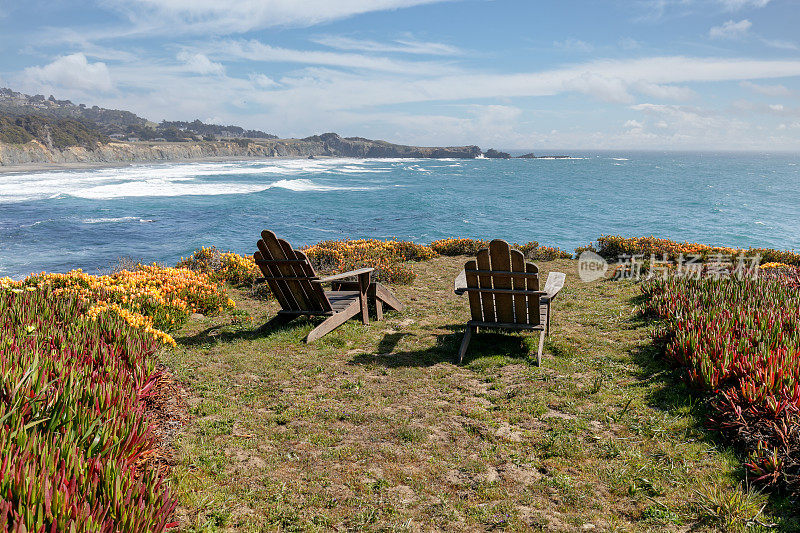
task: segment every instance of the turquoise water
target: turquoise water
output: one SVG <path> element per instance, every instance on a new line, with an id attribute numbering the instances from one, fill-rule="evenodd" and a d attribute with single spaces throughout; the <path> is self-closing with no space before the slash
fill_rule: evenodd
<path id="1" fill-rule="evenodd" d="M 268 227 L 297 246 L 329 239 L 371 237 L 404 239 L 424 243 L 450 236 L 501 238 L 522 243 L 533 240 L 571 250 L 603 234 L 648 235 L 739 247 L 762 246 L 784 249 L 800 248 L 800 155 L 609 152 L 573 153 L 571 159 L 535 160 L 350 160 L 282 160 L 144 165 L 110 169 L 0 174 L 0 276 L 20 277 L 38 271 L 66 271 L 76 267 L 92 273 L 106 269 L 122 256 L 172 264 L 198 247 L 211 245 L 241 253 L 253 253 L 260 230 Z"/>

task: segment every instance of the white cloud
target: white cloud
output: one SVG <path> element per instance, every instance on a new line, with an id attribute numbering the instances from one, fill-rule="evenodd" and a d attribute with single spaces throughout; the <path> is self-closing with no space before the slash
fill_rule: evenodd
<path id="1" fill-rule="evenodd" d="M 739 82 L 741 87 L 745 88 L 757 93 L 773 97 L 789 96 L 793 93 L 788 88 L 781 84 L 773 85 L 758 84 L 748 81 Z"/>
<path id="2" fill-rule="evenodd" d="M 438 63 L 404 61 L 369 55 L 323 51 L 300 50 L 269 46 L 257 40 L 230 40 L 217 43 L 210 48 L 215 54 L 229 58 L 263 62 L 280 62 L 321 65 L 396 73 L 419 74 L 431 74 L 440 75 L 448 72 L 452 73 L 454 69 L 448 66 Z"/>
<path id="3" fill-rule="evenodd" d="M 577 39 L 573 38 L 569 38 L 563 41 L 554 41 L 553 46 L 557 48 L 569 51 L 586 52 L 590 52 L 594 49 L 593 45 L 584 41 Z"/>
<path id="4" fill-rule="evenodd" d="M 177 33 L 212 34 L 241 33 L 258 29 L 274 27 L 307 27 L 370 12 L 399 9 L 444 1 L 442 0 L 251 0 L 107 0 L 107 4 L 128 16 L 130 20 L 136 24 L 138 33 Z"/>
<path id="5" fill-rule="evenodd" d="M 395 142 L 422 145 L 458 145 L 477 144 L 485 148 L 512 148 L 521 136 L 519 118 L 523 115 L 523 111 L 515 106 L 501 105 L 465 105 L 449 107 L 466 116 L 457 116 L 437 114 L 412 114 L 388 112 L 351 113 L 337 114 L 337 118 L 356 130 L 368 132 L 373 129 L 380 130 L 392 128 L 391 140 Z M 347 130 L 344 125 L 341 129 L 337 126 L 331 129 Z"/>
<path id="6" fill-rule="evenodd" d="M 723 81 L 741 81 L 800 76 L 800 61 L 666 57 L 649 57 L 632 60 L 600 60 L 548 70 L 510 74 L 464 72 L 439 74 L 407 72 L 344 70 L 328 67 L 306 67 L 274 80 L 267 70 L 259 72 L 258 65 L 246 64 L 248 75 L 234 78 L 228 74 L 197 76 L 183 65 L 141 61 L 107 66 L 121 91 L 105 94 L 95 92 L 85 103 L 132 110 L 155 121 L 215 116 L 222 122 L 270 131 L 282 135 L 304 136 L 325 130 L 415 144 L 476 143 L 504 148 L 539 146 L 531 141 L 537 138 L 550 146 L 616 147 L 627 146 L 692 148 L 730 146 L 737 135 L 751 143 L 764 136 L 739 124 L 737 120 L 704 113 L 694 108 L 650 103 L 671 112 L 640 108 L 633 110 L 654 116 L 653 120 L 635 119 L 643 125 L 641 133 L 633 134 L 630 127 L 622 134 L 586 132 L 584 113 L 571 113 L 568 108 L 554 111 L 546 98 L 530 105 L 524 113 L 508 100 L 518 97 L 543 97 L 573 92 L 617 103 L 636 104 L 633 95 L 648 90 L 663 97 L 682 96 L 681 84 Z M 416 103 L 419 110 L 412 115 L 398 111 L 398 105 Z M 443 116 L 440 111 L 444 102 L 459 116 Z M 533 123 L 545 131 L 557 128 L 557 133 L 532 134 Z M 71 98 L 75 95 L 62 90 L 53 94 Z M 765 106 L 763 112 L 775 117 L 777 113 Z M 473 105 L 477 98 L 491 105 Z M 741 116 L 752 116 L 752 111 L 741 111 Z M 789 139 L 774 145 L 787 146 Z"/>
<path id="7" fill-rule="evenodd" d="M 679 144 L 689 144 L 692 140 L 696 142 L 702 138 L 706 144 L 720 143 L 727 139 L 739 139 L 739 142 L 749 142 L 742 133 L 749 129 L 749 125 L 741 120 L 729 118 L 716 111 L 694 107 L 645 103 L 631 106 L 631 109 L 635 110 L 662 122 L 659 129 L 669 135 L 672 143 Z"/>
<path id="8" fill-rule="evenodd" d="M 732 106 L 735 110 L 747 113 L 755 113 L 771 115 L 782 117 L 800 117 L 800 108 L 795 108 L 787 107 L 782 104 L 767 104 L 759 102 L 753 102 L 746 100 L 737 100 L 732 103 Z"/>
<path id="9" fill-rule="evenodd" d="M 644 123 L 634 120 L 630 119 L 632 120 L 628 120 L 624 123 L 624 127 L 629 128 L 642 128 L 644 127 Z"/>
<path id="10" fill-rule="evenodd" d="M 722 39 L 732 39 L 741 37 L 745 35 L 753 24 L 747 19 L 742 20 L 738 22 L 730 20 L 719 26 L 712 27 L 709 31 L 709 35 L 711 38 Z"/>
<path id="11" fill-rule="evenodd" d="M 275 80 L 263 74 L 259 73 L 260 74 L 251 74 L 250 77 L 251 81 L 259 87 L 262 88 L 271 88 L 277 86 L 278 84 Z"/>
<path id="12" fill-rule="evenodd" d="M 483 131 L 490 132 L 497 136 L 497 141 L 502 141 L 502 135 L 513 130 L 519 118 L 523 113 L 521 109 L 513 106 L 501 105 L 474 105 L 470 111 L 475 118 L 475 126 Z"/>
<path id="13" fill-rule="evenodd" d="M 622 49 L 627 50 L 633 50 L 641 48 L 642 44 L 635 39 L 628 37 L 624 37 L 626 38 L 621 38 L 618 42 L 618 44 Z"/>
<path id="14" fill-rule="evenodd" d="M 199 53 L 192 53 L 182 49 L 177 55 L 177 59 L 185 64 L 187 71 L 199 74 L 204 74 L 219 75 L 224 74 L 225 70 L 224 66 L 219 63 L 211 61 L 206 55 Z"/>
<path id="15" fill-rule="evenodd" d="M 633 85 L 633 89 L 641 93 L 655 98 L 679 101 L 683 101 L 691 99 L 696 96 L 694 91 L 686 87 L 657 84 L 645 82 L 638 82 Z"/>
<path id="16" fill-rule="evenodd" d="M 321 85 L 314 84 L 310 87 L 297 86 L 297 94 L 309 100 L 325 99 L 331 88 L 328 84 L 342 91 L 345 105 L 376 105 L 440 100 L 455 101 L 473 98 L 545 96 L 571 91 L 582 92 L 608 101 L 631 102 L 628 87 L 644 83 L 658 85 L 695 82 L 737 81 L 800 75 L 800 60 L 705 59 L 674 56 L 670 57 L 653 57 L 630 60 L 600 60 L 564 68 L 529 73 L 503 74 L 470 73 L 457 75 L 447 75 L 426 79 L 408 80 L 399 84 L 396 79 L 364 78 L 335 74 Z"/>
<path id="17" fill-rule="evenodd" d="M 745 8 L 762 8 L 769 4 L 770 0 L 717 0 L 723 7 L 725 9 L 729 11 L 736 11 Z"/>
<path id="18" fill-rule="evenodd" d="M 562 84 L 564 90 L 578 92 L 586 94 L 607 102 L 622 103 L 628 103 L 633 101 L 633 96 L 629 93 L 627 84 L 621 79 L 617 77 L 610 77 L 594 72 L 585 72 L 575 76 L 564 80 Z"/>
<path id="19" fill-rule="evenodd" d="M 29 67 L 24 70 L 22 77 L 27 83 L 38 86 L 106 92 L 111 90 L 113 86 L 107 65 L 103 62 L 89 63 L 86 57 L 82 52 L 56 58 L 53 62 L 46 65 Z"/>
<path id="20" fill-rule="evenodd" d="M 779 49 L 786 50 L 800 50 L 800 46 L 795 42 L 783 40 L 762 38 L 762 42 L 768 46 Z"/>
<path id="21" fill-rule="evenodd" d="M 459 48 L 443 43 L 419 41 L 411 39 L 398 39 L 385 43 L 372 40 L 365 40 L 339 36 L 320 36 L 312 40 L 317 43 L 325 46 L 342 50 L 353 50 L 367 52 L 390 53 L 400 53 L 426 55 L 455 56 L 464 53 Z"/>

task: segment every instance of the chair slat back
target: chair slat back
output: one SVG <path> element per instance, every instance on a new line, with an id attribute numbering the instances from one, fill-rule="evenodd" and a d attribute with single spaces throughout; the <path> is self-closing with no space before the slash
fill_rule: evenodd
<path id="1" fill-rule="evenodd" d="M 271 256 L 267 252 L 265 256 L 261 251 L 263 242 L 259 241 L 259 251 L 256 251 L 253 256 L 255 261 L 266 280 L 266 282 L 271 292 L 276 297 L 283 310 L 297 310 L 296 305 L 293 300 L 289 299 L 290 295 L 284 295 L 285 286 L 273 278 L 280 276 L 277 265 L 269 265 L 262 262 L 264 261 L 271 260 Z M 262 247 L 266 250 L 266 245 Z"/>
<path id="2" fill-rule="evenodd" d="M 495 322 L 494 302 L 492 297 L 486 298 L 482 297 L 485 293 L 478 292 L 481 302 L 485 322 Z M 489 251 L 488 249 L 482 249 L 478 251 L 476 258 L 478 270 L 486 272 L 491 270 Z M 478 287 L 484 289 L 493 289 L 491 274 L 478 275 Z"/>
<path id="3" fill-rule="evenodd" d="M 310 294 L 315 300 L 319 306 L 321 311 L 331 311 L 332 307 L 326 295 L 321 283 L 306 282 L 310 287 Z M 297 263 L 305 276 L 319 279 L 315 272 L 311 262 L 303 252 L 299 250 L 294 250 L 295 258 L 303 262 Z"/>
<path id="4" fill-rule="evenodd" d="M 314 283 L 314 278 L 318 279 L 308 258 L 301 252 L 293 250 L 290 244 L 282 239 L 278 239 L 272 231 L 264 230 L 261 234 L 261 239 L 257 242 L 258 250 L 256 260 L 270 287 L 284 310 L 289 311 L 331 311 L 331 306 L 319 283 Z"/>
<path id="5" fill-rule="evenodd" d="M 511 249 L 507 242 L 500 240 L 492 240 L 488 249 L 482 249 L 477 253 L 476 260 L 469 261 L 464 265 L 467 283 L 468 291 L 472 321 L 532 325 L 540 325 L 539 294 L 530 294 L 539 290 L 538 268 L 535 264 L 526 262 L 522 253 Z"/>
<path id="6" fill-rule="evenodd" d="M 483 321 L 483 311 L 481 299 L 479 293 L 475 291 L 468 291 L 468 296 L 470 305 L 471 319 L 478 322 Z M 470 260 L 465 265 L 465 270 L 467 287 L 471 289 L 477 289 L 479 286 L 478 277 L 475 271 L 478 269 L 476 260 Z"/>
<path id="7" fill-rule="evenodd" d="M 494 240 L 490 243 L 489 252 L 491 263 L 491 271 L 511 272 L 511 263 L 510 248 L 505 241 Z M 513 302 L 511 294 L 501 293 L 496 293 L 494 298 L 495 312 L 497 321 L 503 323 L 513 323 L 514 317 L 514 313 Z M 492 284 L 494 289 L 512 289 L 512 278 L 503 276 L 497 277 L 492 275 Z"/>

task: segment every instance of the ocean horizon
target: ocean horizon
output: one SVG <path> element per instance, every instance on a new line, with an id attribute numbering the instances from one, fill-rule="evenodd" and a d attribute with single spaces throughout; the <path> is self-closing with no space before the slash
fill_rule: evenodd
<path id="1" fill-rule="evenodd" d="M 100 168 L 5 173 L 0 176 L 0 276 L 22 277 L 35 271 L 64 272 L 78 267 L 90 273 L 106 271 L 122 257 L 171 264 L 204 245 L 245 254 L 253 253 L 260 230 L 269 228 L 299 247 L 328 239 L 393 238 L 423 243 L 447 237 L 500 238 L 519 243 L 534 241 L 572 251 L 604 234 L 647 235 L 717 245 L 790 249 L 800 247 L 797 221 L 800 215 L 800 154 L 783 153 L 538 150 L 537 155 L 569 155 L 566 159 L 282 159 L 180 162 Z"/>

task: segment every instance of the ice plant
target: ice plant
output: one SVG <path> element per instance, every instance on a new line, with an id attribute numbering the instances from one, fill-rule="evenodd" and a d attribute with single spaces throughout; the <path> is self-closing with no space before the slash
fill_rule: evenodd
<path id="1" fill-rule="evenodd" d="M 441 255 L 447 256 L 468 255 L 474 255 L 482 248 L 487 248 L 490 241 L 477 239 L 463 238 L 448 238 L 440 240 L 434 241 L 429 246 L 435 251 Z M 555 259 L 560 259 L 571 258 L 572 254 L 555 247 L 540 246 L 536 240 L 522 244 L 514 243 L 513 247 L 523 252 L 528 259 L 532 260 L 547 261 Z"/>
<path id="2" fill-rule="evenodd" d="M 488 247 L 489 241 L 477 239 L 463 238 L 448 238 L 440 240 L 433 241 L 430 246 L 433 250 L 442 255 L 446 256 L 469 255 L 473 255 L 482 248 Z"/>
<path id="3" fill-rule="evenodd" d="M 713 424 L 735 440 L 749 455 L 746 465 L 758 481 L 769 484 L 781 481 L 800 496 L 800 276 L 796 269 L 780 269 L 757 279 L 690 279 L 674 277 L 647 281 L 642 287 L 648 299 L 647 310 L 662 320 L 656 334 L 664 343 L 664 351 L 667 358 L 686 369 L 686 376 L 691 382 L 715 395 Z"/>
<path id="4" fill-rule="evenodd" d="M 109 275 L 93 276 L 76 269 L 63 275 L 56 273 L 33 275 L 20 282 L 11 283 L 7 286 L 30 291 L 49 290 L 55 298 L 75 296 L 79 301 L 88 304 L 85 317 L 95 321 L 101 312 L 115 314 L 131 325 L 147 332 L 165 344 L 175 344 L 167 332 L 179 327 L 194 312 L 213 313 L 232 308 L 234 304 L 225 294 L 223 287 L 207 274 L 182 268 L 171 268 L 154 265 L 141 265 L 134 271 L 125 270 Z"/>
<path id="5" fill-rule="evenodd" d="M 213 279 L 238 286 L 245 285 L 251 285 L 261 274 L 252 256 L 244 256 L 231 252 L 224 252 L 213 247 L 203 247 L 194 251 L 190 257 L 181 259 L 177 266 L 179 268 L 184 268 L 209 274 Z"/>
<path id="6" fill-rule="evenodd" d="M 421 261 L 431 259 L 437 255 L 434 250 L 427 246 L 405 241 L 366 239 L 333 241 L 324 241 L 312 246 L 303 248 L 304 252 L 309 258 L 317 269 L 323 272 L 332 271 L 345 271 L 365 267 L 371 267 L 375 268 L 377 280 L 398 283 L 410 283 L 416 276 L 411 268 L 403 263 L 410 261 Z"/>
<path id="7" fill-rule="evenodd" d="M 95 320 L 87 319 L 90 304 L 76 292 L 64 291 L 64 287 L 42 284 L 30 290 L 15 285 L 0 289 L 0 531 L 48 532 L 53 531 L 127 531 L 160 532 L 169 526 L 174 506 L 161 472 L 147 462 L 156 445 L 144 410 L 144 402 L 158 376 L 152 356 L 158 345 L 149 334 L 109 310 L 95 310 Z"/>
<path id="8" fill-rule="evenodd" d="M 721 256 L 736 257 L 740 256 L 760 258 L 761 263 L 782 263 L 795 266 L 800 266 L 800 254 L 790 251 L 781 251 L 764 248 L 753 248 L 743 249 L 686 242 L 679 242 L 651 236 L 645 237 L 626 238 L 621 236 L 603 235 L 587 247 L 576 249 L 578 253 L 585 249 L 592 249 L 608 260 L 616 260 L 622 256 L 629 256 L 640 255 L 647 259 L 653 256 L 659 259 L 666 258 L 674 262 L 680 256 L 698 256 L 705 261 L 714 256 Z"/>

